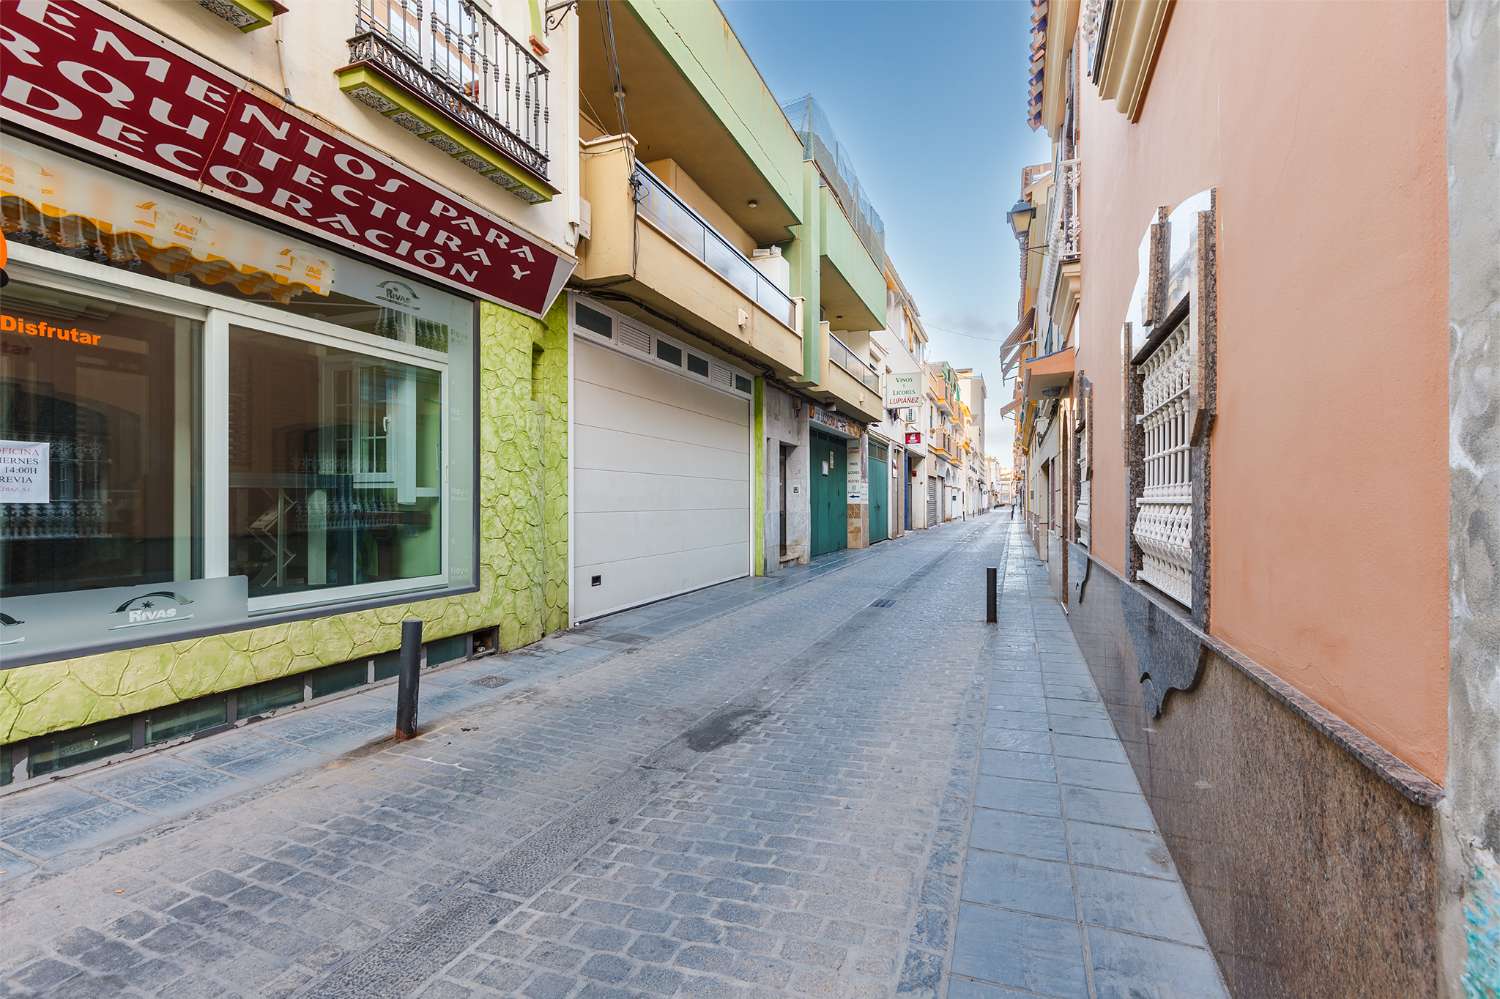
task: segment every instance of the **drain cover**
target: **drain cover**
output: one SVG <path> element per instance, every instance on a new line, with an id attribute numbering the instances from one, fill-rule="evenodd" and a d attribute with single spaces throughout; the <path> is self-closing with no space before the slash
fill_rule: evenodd
<path id="1" fill-rule="evenodd" d="M 894 606 L 894 600 L 890 598 L 882 598 L 874 601 L 868 606 L 872 607 L 887 608 Z"/>
<path id="2" fill-rule="evenodd" d="M 475 685 L 488 688 L 498 688 L 508 683 L 509 679 L 500 675 L 486 675 L 475 678 L 472 682 Z"/>

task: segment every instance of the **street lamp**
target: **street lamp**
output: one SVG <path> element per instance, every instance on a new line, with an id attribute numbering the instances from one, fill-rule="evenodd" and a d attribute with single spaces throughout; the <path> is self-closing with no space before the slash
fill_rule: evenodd
<path id="1" fill-rule="evenodd" d="M 1015 235 L 1018 239 L 1026 236 L 1032 220 L 1035 216 L 1036 210 L 1033 205 L 1024 199 L 1019 199 L 1008 213 L 1008 219 Z"/>

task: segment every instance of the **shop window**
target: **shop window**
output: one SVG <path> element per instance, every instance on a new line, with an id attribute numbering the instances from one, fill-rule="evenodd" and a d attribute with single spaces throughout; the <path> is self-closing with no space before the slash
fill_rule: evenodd
<path id="1" fill-rule="evenodd" d="M 29 776 L 33 778 L 78 766 L 109 756 L 127 752 L 133 748 L 132 721 L 127 718 L 71 730 L 33 739 L 28 746 Z"/>
<path id="2" fill-rule="evenodd" d="M 442 380 L 437 371 L 390 359 L 379 359 L 336 346 L 299 340 L 255 329 L 229 327 L 231 417 L 229 475 L 230 574 L 247 577 L 250 599 L 307 591 L 433 578 L 442 573 Z"/>
<path id="3" fill-rule="evenodd" d="M 145 740 L 148 745 L 186 737 L 202 731 L 224 726 L 228 723 L 227 698 L 221 695 L 181 703 L 149 712 L 145 719 Z"/>
<path id="4" fill-rule="evenodd" d="M 305 697 L 304 678 L 301 674 L 255 685 L 237 692 L 236 715 L 238 719 L 250 718 L 304 702 Z"/>
<path id="5" fill-rule="evenodd" d="M 15 179 L 0 200 L 0 224 L 15 247 L 0 313 L 0 635 L 8 665 L 62 658 L 103 646 L 160 643 L 209 629 L 258 624 L 281 609 L 375 599 L 476 584 L 475 433 L 475 302 L 341 254 L 282 238 L 249 222 L 80 162 L 61 160 L 22 140 L 6 140 L 0 170 Z"/>
<path id="6" fill-rule="evenodd" d="M 198 322 L 100 296 L 84 296 L 18 280 L 5 287 L 0 314 L 0 444 L 7 451 L 6 475 L 0 486 L 0 599 L 191 579 L 201 571 Z"/>
<path id="7" fill-rule="evenodd" d="M 706 359 L 690 353 L 687 356 L 687 368 L 691 372 L 705 378 L 709 377 L 709 363 Z"/>
<path id="8" fill-rule="evenodd" d="M 368 682 L 369 669 L 365 660 L 336 665 L 315 671 L 310 675 L 309 682 L 312 698 L 318 698 L 358 687 Z"/>

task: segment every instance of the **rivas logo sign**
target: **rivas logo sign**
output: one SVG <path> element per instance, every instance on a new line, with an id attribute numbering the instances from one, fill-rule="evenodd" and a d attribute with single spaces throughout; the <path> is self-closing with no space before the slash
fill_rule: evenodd
<path id="1" fill-rule="evenodd" d="M 404 309 L 417 309 L 420 299 L 413 287 L 406 283 L 394 280 L 380 281 L 376 286 L 381 300 Z"/>
<path id="2" fill-rule="evenodd" d="M 192 619 L 194 613 L 187 609 L 194 601 L 168 590 L 160 590 L 134 597 L 120 604 L 111 615 L 117 622 L 111 625 L 111 630 L 144 626 L 167 622 L 178 622 Z"/>
<path id="3" fill-rule="evenodd" d="M 16 618 L 0 611 L 0 646 L 14 645 L 25 641 L 24 634 L 6 634 L 3 629 L 16 627 L 25 623 L 24 619 Z"/>

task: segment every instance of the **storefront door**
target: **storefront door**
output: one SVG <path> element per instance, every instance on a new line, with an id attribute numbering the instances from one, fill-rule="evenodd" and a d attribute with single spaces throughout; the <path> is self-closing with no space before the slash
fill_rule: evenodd
<path id="1" fill-rule="evenodd" d="M 869 537 L 872 544 L 887 540 L 889 536 L 889 486 L 890 478 L 888 461 L 884 457 L 886 450 L 883 445 L 878 448 L 872 446 L 868 466 L 869 510 Z"/>
<path id="2" fill-rule="evenodd" d="M 812 557 L 847 548 L 847 462 L 845 441 L 814 429 L 810 433 L 810 500 L 812 524 Z"/>

